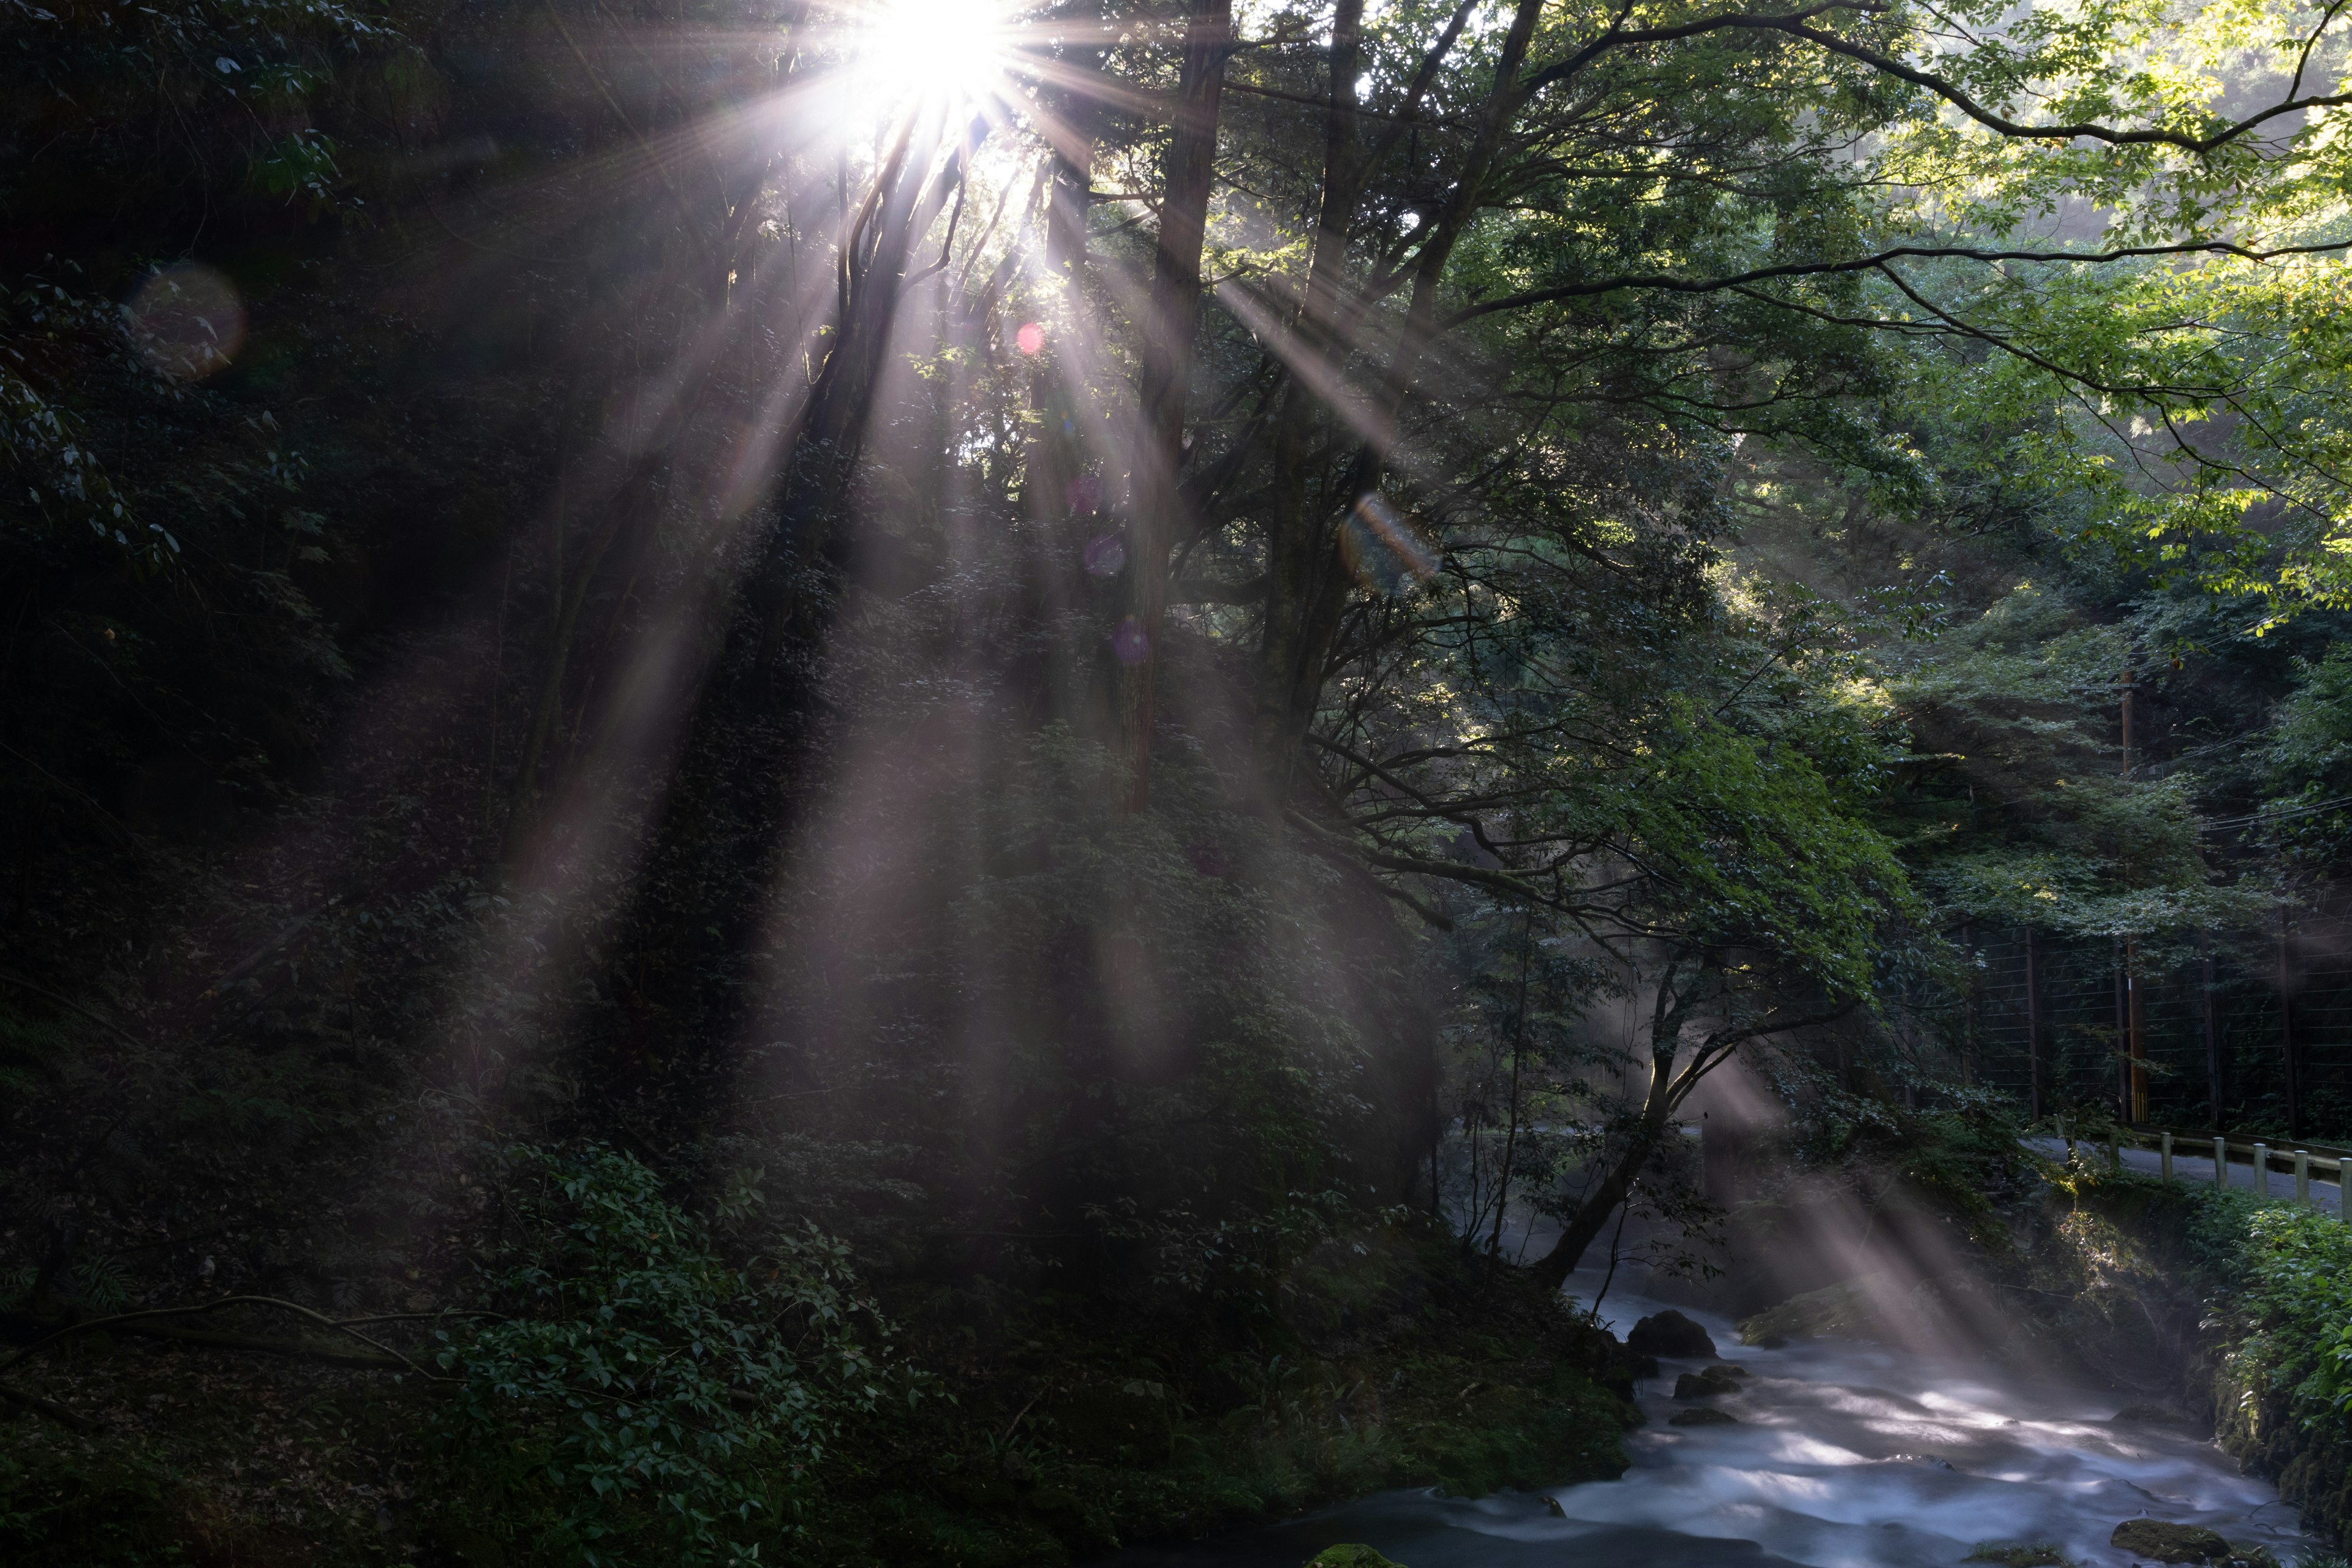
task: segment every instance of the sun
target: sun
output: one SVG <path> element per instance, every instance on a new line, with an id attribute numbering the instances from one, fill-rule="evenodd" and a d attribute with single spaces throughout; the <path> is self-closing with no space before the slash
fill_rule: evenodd
<path id="1" fill-rule="evenodd" d="M 877 91 L 896 100 L 945 100 L 954 103 L 983 99 L 999 88 L 1011 49 L 1002 5 L 987 0 L 877 0 L 861 23 L 858 54 L 862 75 Z"/>

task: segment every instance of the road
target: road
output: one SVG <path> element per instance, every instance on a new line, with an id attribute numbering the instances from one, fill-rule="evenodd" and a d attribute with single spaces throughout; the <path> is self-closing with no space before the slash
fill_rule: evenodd
<path id="1" fill-rule="evenodd" d="M 2213 1166 L 2210 1152 L 2200 1148 L 2190 1154 L 2177 1151 L 2174 1159 L 2174 1180 L 2206 1186 L 2213 1184 Z M 2247 1145 L 2233 1139 L 2231 1145 L 2231 1162 L 2228 1167 L 2229 1185 L 2242 1190 L 2253 1190 L 2255 1182 Z M 2329 1214 L 2342 1214 L 2340 1188 L 2335 1181 L 2323 1181 L 2319 1172 L 2313 1171 L 2310 1188 L 2313 1205 Z M 2127 1168 L 2152 1175 L 2160 1173 L 2161 1157 L 2157 1152 L 2126 1147 L 2121 1154 Z M 2293 1172 L 2273 1169 L 2268 1175 L 2268 1194 L 2273 1197 L 2292 1200 L 2295 1194 Z M 2063 1157 L 2064 1146 L 2058 1139 L 2047 1137 L 2027 1141 L 2037 1152 L 2054 1157 Z M 2084 1143 L 2076 1145 L 2094 1158 L 2105 1159 L 2105 1146 Z"/>

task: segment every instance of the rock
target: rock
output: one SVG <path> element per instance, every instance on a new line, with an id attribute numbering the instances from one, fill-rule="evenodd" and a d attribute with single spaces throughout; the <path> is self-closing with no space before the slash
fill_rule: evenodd
<path id="1" fill-rule="evenodd" d="M 2143 1517 L 2120 1522 L 2111 1536 L 2110 1545 L 2135 1555 L 2165 1563 L 2224 1563 L 2233 1556 L 2232 1547 L 2221 1535 L 2209 1529 L 2167 1522 Z"/>
<path id="2" fill-rule="evenodd" d="M 1367 1545 L 1349 1543 L 1328 1547 L 1308 1561 L 1304 1568 L 1403 1568 Z"/>
<path id="3" fill-rule="evenodd" d="M 1738 1418 L 1727 1412 L 1711 1406 L 1700 1406 L 1675 1412 L 1668 1419 L 1669 1426 L 1685 1426 L 1738 1424 Z"/>
<path id="4" fill-rule="evenodd" d="M 2125 1426 L 2187 1426 L 2190 1425 L 2189 1417 L 2160 1405 L 2141 1404 L 2126 1406 L 2111 1418 L 2109 1425 Z"/>
<path id="5" fill-rule="evenodd" d="M 1679 1358 L 1713 1358 L 1718 1353 L 1711 1338 L 1701 1325 L 1676 1310 L 1668 1310 L 1639 1321 L 1626 1338 L 1626 1347 L 1636 1353 Z"/>
<path id="6" fill-rule="evenodd" d="M 1747 1378 L 1752 1375 L 1745 1366 L 1735 1363 L 1717 1363 L 1704 1370 L 1708 1373 L 1727 1375 L 1737 1378 Z"/>
<path id="7" fill-rule="evenodd" d="M 1555 1517 L 1566 1518 L 1565 1510 L 1555 1497 L 1546 1496 L 1545 1500 L 1548 1513 Z"/>
<path id="8" fill-rule="evenodd" d="M 1790 1342 L 1786 1334 L 1777 1332 L 1767 1332 L 1753 1342 L 1758 1347 L 1769 1350 L 1779 1350 L 1786 1347 Z"/>
<path id="9" fill-rule="evenodd" d="M 1705 1398 L 1738 1392 L 1739 1379 L 1725 1370 L 1711 1367 L 1696 1373 L 1685 1373 L 1678 1377 L 1673 1396 L 1679 1400 Z"/>

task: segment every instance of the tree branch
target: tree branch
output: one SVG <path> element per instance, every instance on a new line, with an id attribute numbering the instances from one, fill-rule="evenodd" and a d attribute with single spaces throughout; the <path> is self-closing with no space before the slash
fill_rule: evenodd
<path id="1" fill-rule="evenodd" d="M 1959 258 L 1991 264 L 2012 261 L 2048 264 L 2075 262 L 2098 264 L 2139 258 L 2206 254 L 2228 255 L 2259 262 L 2287 256 L 2331 253 L 2352 247 L 2352 240 L 2260 250 L 2225 241 L 2203 241 L 2168 246 L 2132 247 L 2091 253 L 1985 249 L 1963 247 L 1903 246 L 1864 257 L 1833 262 L 1780 264 L 1715 279 L 1685 279 L 1665 274 L 1626 274 L 1528 291 L 1468 306 L 1446 319 L 1448 330 L 1485 315 L 1574 298 L 1591 297 L 1625 289 L 1644 289 L 1692 294 L 1733 290 L 1758 283 L 1784 279 L 1881 270 L 1889 263 L 1904 259 Z"/>

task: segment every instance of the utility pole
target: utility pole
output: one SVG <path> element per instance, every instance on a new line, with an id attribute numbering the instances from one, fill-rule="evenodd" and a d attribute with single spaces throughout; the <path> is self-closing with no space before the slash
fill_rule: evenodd
<path id="1" fill-rule="evenodd" d="M 2125 938 L 2117 974 L 2117 1028 L 2123 1051 L 2121 1094 L 2123 1121 L 2135 1125 L 2145 1122 L 2147 1117 L 2144 995 L 2137 971 L 2136 937 Z M 2134 730 L 2137 687 L 2136 673 L 2126 666 L 2120 678 L 2120 736 L 2124 778 L 2129 779 L 2133 770 Z"/>
<path id="2" fill-rule="evenodd" d="M 2135 672 L 2127 668 L 2121 676 L 2120 721 L 2123 771 L 2127 779 L 2133 767 L 2135 706 L 2137 684 Z"/>
<path id="3" fill-rule="evenodd" d="M 2129 1006 L 2124 940 L 2118 936 L 2113 940 L 2111 962 L 2113 978 L 2114 1033 L 2118 1075 L 2116 1085 L 2118 1119 L 2126 1123 L 2131 1121 L 2133 1073 L 2129 1052 Z"/>
<path id="4" fill-rule="evenodd" d="M 2146 1064 L 2145 990 L 2138 969 L 2136 939 L 2126 939 L 2124 983 L 2127 1003 L 2126 1024 L 2128 1034 L 2128 1121 L 2136 1125 L 2147 1122 L 2148 1115 L 2148 1080 Z"/>
<path id="5" fill-rule="evenodd" d="M 2041 1054 L 2042 1030 L 2038 944 L 2034 930 L 2029 926 L 2025 932 L 2027 1042 L 2030 1116 L 2037 1121 L 2043 1113 L 2043 1089 Z"/>
<path id="6" fill-rule="evenodd" d="M 2202 1028 L 2209 1089 L 2210 1125 L 2219 1133 L 2224 1127 L 2224 1078 L 2210 933 L 2200 932 L 2200 953 Z"/>
<path id="7" fill-rule="evenodd" d="M 2286 904 L 2281 903 L 2278 918 L 2278 958 L 2277 984 L 2286 1110 L 2290 1137 L 2301 1139 L 2299 1077 L 2294 1016 L 2293 973 L 2290 943 L 2290 919 Z"/>
<path id="8" fill-rule="evenodd" d="M 1975 1084 L 1977 1074 L 1978 1016 L 1979 1001 L 1977 982 L 1978 954 L 1973 939 L 1973 923 L 1964 923 L 1961 931 L 1962 943 L 1970 970 L 1969 984 L 1964 998 L 1964 1035 L 1962 1055 L 1963 1081 L 1971 1085 Z"/>

